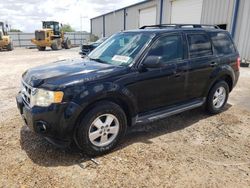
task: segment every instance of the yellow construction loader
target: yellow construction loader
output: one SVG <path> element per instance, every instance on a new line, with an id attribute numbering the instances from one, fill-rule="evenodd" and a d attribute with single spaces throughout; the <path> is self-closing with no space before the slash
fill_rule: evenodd
<path id="1" fill-rule="evenodd" d="M 6 24 L 6 28 L 3 22 L 0 22 L 0 50 L 5 49 L 9 50 L 7 51 L 12 51 L 13 49 L 13 44 L 11 39 L 9 35 L 8 34 L 7 30 L 7 26 Z"/>
<path id="2" fill-rule="evenodd" d="M 67 38 L 65 38 L 64 33 L 61 31 L 60 30 L 59 22 L 51 21 L 43 21 L 42 23 L 42 27 L 43 29 L 35 31 L 35 38 L 30 41 L 35 44 L 37 47 L 39 51 L 43 51 L 47 48 L 45 47 L 51 47 L 52 50 L 58 50 L 63 48 L 68 49 L 72 48 L 71 47 L 71 41 Z"/>

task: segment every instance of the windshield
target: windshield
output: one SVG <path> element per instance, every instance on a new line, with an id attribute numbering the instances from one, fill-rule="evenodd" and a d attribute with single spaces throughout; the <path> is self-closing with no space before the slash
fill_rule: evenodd
<path id="1" fill-rule="evenodd" d="M 136 56 L 143 47 L 152 39 L 153 35 L 148 33 L 137 33 L 130 32 L 126 33 L 119 33 L 112 36 L 90 53 L 88 57 L 93 60 L 100 62 L 109 64 L 126 66 L 132 63 Z"/>
<path id="2" fill-rule="evenodd" d="M 59 24 L 54 22 L 43 22 L 43 28 L 50 29 L 52 29 L 56 31 L 59 31 L 60 27 L 59 29 Z"/>

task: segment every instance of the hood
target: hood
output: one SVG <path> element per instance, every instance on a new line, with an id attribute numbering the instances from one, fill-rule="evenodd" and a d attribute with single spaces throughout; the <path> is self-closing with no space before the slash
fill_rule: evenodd
<path id="1" fill-rule="evenodd" d="M 100 45 L 101 43 L 92 42 L 90 43 L 84 44 L 82 45 L 82 49 L 87 48 L 94 48 Z"/>
<path id="2" fill-rule="evenodd" d="M 60 87 L 80 82 L 85 82 L 94 80 L 102 77 L 120 73 L 120 70 L 124 70 L 125 67 L 109 65 L 109 64 L 98 63 L 98 62 L 85 59 L 74 59 L 70 60 L 65 60 L 59 61 L 45 65 L 40 66 L 27 70 L 23 75 L 23 81 L 29 85 L 33 87 L 38 87 L 45 84 Z"/>

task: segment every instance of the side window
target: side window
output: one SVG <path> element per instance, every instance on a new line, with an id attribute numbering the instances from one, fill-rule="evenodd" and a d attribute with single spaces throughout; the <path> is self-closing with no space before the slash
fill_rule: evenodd
<path id="1" fill-rule="evenodd" d="M 173 35 L 169 36 L 166 36 L 159 38 L 149 51 L 148 56 L 159 56 L 162 58 L 162 62 L 164 63 L 175 60 L 183 59 L 183 50 L 182 39 L 181 35 Z"/>
<path id="2" fill-rule="evenodd" d="M 215 53 L 221 55 L 225 55 L 233 53 L 235 53 L 235 48 L 233 43 L 229 36 L 225 33 L 221 33 L 213 32 L 214 33 L 209 33 L 210 36 L 215 50 Z"/>
<path id="3" fill-rule="evenodd" d="M 190 58 L 200 57 L 205 56 L 212 55 L 212 48 L 211 44 L 207 35 L 203 34 L 188 34 L 187 36 L 189 48 L 189 54 Z"/>

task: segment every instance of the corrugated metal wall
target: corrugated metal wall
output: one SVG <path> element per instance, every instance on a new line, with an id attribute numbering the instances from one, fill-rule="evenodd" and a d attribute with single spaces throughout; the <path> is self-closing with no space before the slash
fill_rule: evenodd
<path id="1" fill-rule="evenodd" d="M 160 9 L 160 0 L 152 0 L 140 3 L 133 6 L 126 7 L 124 8 L 101 16 L 91 19 L 91 30 L 92 34 L 93 34 L 99 37 L 99 38 L 103 36 L 103 16 L 105 20 L 105 36 L 109 36 L 119 31 L 124 30 L 124 10 L 125 9 L 126 18 L 126 22 L 125 26 L 126 30 L 135 29 L 139 28 L 139 12 L 141 9 L 148 8 L 154 6 L 156 6 L 157 11 L 156 22 L 157 23 L 159 23 Z"/>
<path id="2" fill-rule="evenodd" d="M 162 15 L 163 13 L 162 18 L 162 22 L 163 24 L 167 24 L 171 22 L 171 0 L 164 0 L 163 2 L 163 4 Z"/>
<path id="3" fill-rule="evenodd" d="M 119 31 L 124 30 L 124 11 L 123 9 L 118 11 L 105 15 L 105 36 L 109 36 Z"/>
<path id="4" fill-rule="evenodd" d="M 151 7 L 156 6 L 156 13 L 157 11 L 156 19 L 156 23 L 159 23 L 160 7 L 160 1 L 158 0 L 154 1 L 145 2 L 145 3 L 134 6 L 132 6 L 128 8 L 126 8 L 126 14 L 127 12 L 126 21 L 126 30 L 135 29 L 139 28 L 139 13 L 140 9 L 143 9 Z"/>
<path id="5" fill-rule="evenodd" d="M 96 18 L 95 18 L 91 20 L 91 32 L 95 35 L 99 37 L 99 38 L 103 36 L 103 17 L 101 16 Z"/>
<path id="6" fill-rule="evenodd" d="M 203 0 L 202 14 L 201 19 L 201 23 L 206 24 L 217 24 L 215 25 L 223 24 L 227 24 L 227 30 L 229 31 L 231 28 L 232 15 L 233 15 L 234 0 Z"/>
<path id="7" fill-rule="evenodd" d="M 246 59 L 250 61 L 250 0 L 241 0 L 240 3 L 236 28 L 235 41 L 241 56 L 241 58 Z"/>
<path id="8" fill-rule="evenodd" d="M 231 32 L 233 14 L 234 8 L 235 0 L 203 0 L 201 20 L 201 23 L 206 24 L 216 24 L 218 25 L 223 24 L 227 24 L 227 30 Z M 240 4 L 237 23 L 235 37 L 235 41 L 241 55 L 241 57 L 250 60 L 250 0 L 240 0 Z M 139 28 L 139 13 L 140 9 L 148 8 L 153 6 L 157 7 L 157 23 L 159 23 L 160 13 L 160 0 L 153 0 L 125 8 L 126 10 L 126 30 Z M 121 25 L 124 21 L 124 9 L 122 9 L 121 13 L 112 16 L 106 15 L 105 18 L 107 34 L 108 36 L 114 33 L 123 29 Z M 162 23 L 170 23 L 171 17 L 171 4 L 173 0 L 163 0 L 163 4 Z M 103 17 L 100 17 L 92 19 L 92 33 L 97 35 L 98 37 L 102 37 L 103 27 Z"/>
<path id="9" fill-rule="evenodd" d="M 227 27 L 229 31 L 231 27 L 231 25 L 232 16 L 233 12 L 234 0 L 203 0 L 202 11 L 201 19 L 201 23 L 206 24 L 227 24 Z M 171 5 L 173 0 L 164 0 L 163 7 L 163 23 L 170 23 L 171 17 Z"/>

